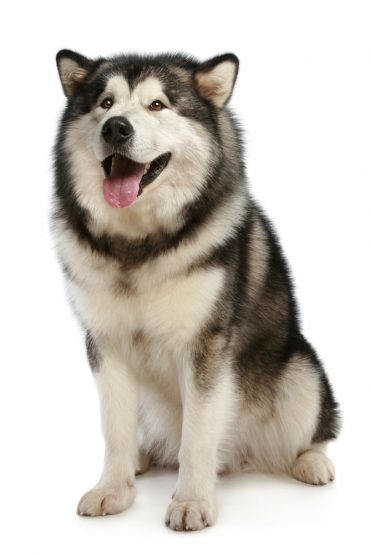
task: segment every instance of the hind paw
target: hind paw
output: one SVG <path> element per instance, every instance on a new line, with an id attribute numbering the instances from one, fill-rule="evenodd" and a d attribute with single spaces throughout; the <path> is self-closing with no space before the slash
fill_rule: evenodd
<path id="1" fill-rule="evenodd" d="M 335 473 L 334 466 L 332 462 L 324 453 L 312 451 L 307 451 L 298 457 L 293 465 L 292 472 L 293 477 L 298 480 L 309 484 L 318 485 L 324 485 L 335 479 Z"/>

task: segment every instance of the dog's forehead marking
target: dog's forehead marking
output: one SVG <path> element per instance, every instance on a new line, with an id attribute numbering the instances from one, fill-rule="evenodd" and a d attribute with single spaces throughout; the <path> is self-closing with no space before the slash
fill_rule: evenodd
<path id="1" fill-rule="evenodd" d="M 164 93 L 163 90 L 163 86 L 159 79 L 152 76 L 150 76 L 141 81 L 137 84 L 133 91 L 133 95 L 135 95 L 141 99 L 145 101 L 150 102 L 158 98 L 163 97 Z"/>
<path id="2" fill-rule="evenodd" d="M 161 82 L 158 78 L 151 76 L 147 77 L 136 85 L 131 91 L 128 82 L 123 75 L 116 75 L 111 77 L 110 77 L 107 83 L 104 94 L 112 94 L 117 101 L 124 100 L 129 98 L 133 99 L 137 99 L 144 102 L 149 103 L 156 99 L 167 98 L 163 91 L 163 86 Z"/>
<path id="3" fill-rule="evenodd" d="M 111 77 L 110 77 L 107 83 L 105 90 L 105 94 L 112 94 L 113 98 L 120 99 L 126 98 L 130 96 L 130 88 L 128 83 L 126 79 L 121 75 L 116 75 Z"/>

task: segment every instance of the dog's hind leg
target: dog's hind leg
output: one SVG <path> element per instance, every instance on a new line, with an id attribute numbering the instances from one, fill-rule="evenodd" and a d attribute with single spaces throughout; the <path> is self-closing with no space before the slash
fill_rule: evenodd
<path id="1" fill-rule="evenodd" d="M 333 480 L 335 476 L 334 466 L 331 460 L 327 457 L 325 452 L 328 441 L 336 436 L 339 426 L 339 419 L 337 405 L 332 395 L 330 385 L 318 360 L 312 354 L 311 358 L 296 355 L 287 367 L 282 385 L 282 392 L 286 400 L 290 399 L 290 403 L 286 401 L 286 406 L 290 406 L 291 418 L 285 422 L 291 424 L 285 428 L 290 431 L 295 428 L 293 423 L 298 424 L 298 428 L 301 432 L 306 431 L 306 441 L 310 435 L 309 430 L 313 430 L 308 444 L 299 433 L 291 434 L 291 438 L 301 438 L 299 443 L 291 442 L 297 446 L 290 468 L 291 475 L 296 479 L 309 484 L 320 485 L 326 484 Z M 289 451 L 294 454 L 294 449 Z"/>
<path id="2" fill-rule="evenodd" d="M 271 408 L 266 402 L 265 409 L 256 413 L 259 420 L 254 424 L 255 420 L 250 420 L 246 433 L 246 451 L 251 456 L 246 468 L 250 465 L 265 471 L 282 472 L 292 476 L 296 479 L 311 484 L 325 484 L 334 479 L 334 464 L 326 457 L 325 450 L 326 443 L 334 438 L 339 427 L 337 406 L 333 399 L 321 367 L 313 357 L 306 354 L 296 353 L 291 358 L 281 374 Z"/>

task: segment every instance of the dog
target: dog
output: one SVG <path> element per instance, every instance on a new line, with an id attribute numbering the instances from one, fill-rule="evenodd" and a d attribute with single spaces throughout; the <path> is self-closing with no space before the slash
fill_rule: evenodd
<path id="1" fill-rule="evenodd" d="M 239 125 L 227 106 L 237 77 L 240 62 L 234 54 L 219 55 L 202 63 L 184 54 L 139 55 L 133 54 L 92 60 L 68 49 L 57 53 L 57 67 L 67 101 L 55 144 L 55 184 L 53 198 L 52 227 L 56 250 L 63 270 L 72 307 L 85 332 L 87 354 L 100 399 L 105 451 L 104 467 L 99 482 L 80 499 L 77 514 L 94 516 L 118 513 L 130 506 L 135 496 L 134 476 L 154 465 L 178 468 L 177 483 L 164 520 L 172 530 L 199 530 L 215 522 L 217 511 L 215 488 L 218 474 L 243 470 L 284 473 L 309 484 L 326 484 L 334 479 L 334 466 L 325 453 L 327 443 L 337 437 L 340 427 L 339 408 L 319 358 L 300 330 L 296 300 L 284 255 L 270 222 L 249 192 L 246 182 L 242 136 Z"/>

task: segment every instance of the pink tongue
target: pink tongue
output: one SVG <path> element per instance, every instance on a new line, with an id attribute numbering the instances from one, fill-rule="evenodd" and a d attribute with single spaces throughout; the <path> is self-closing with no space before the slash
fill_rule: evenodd
<path id="1" fill-rule="evenodd" d="M 141 175 L 132 175 L 128 177 L 118 178 L 120 177 L 112 178 L 106 178 L 103 182 L 103 189 L 105 200 L 113 207 L 126 207 L 132 204 L 138 195 Z"/>

